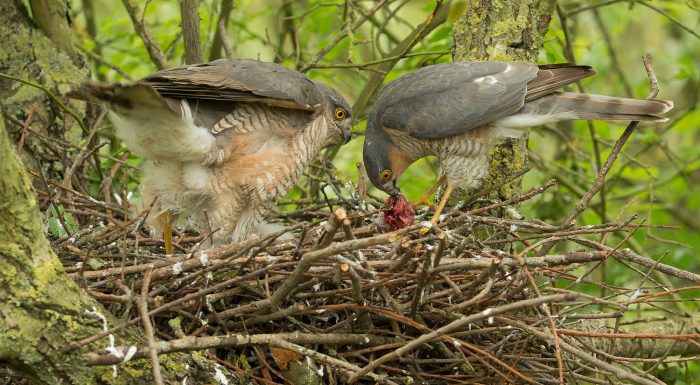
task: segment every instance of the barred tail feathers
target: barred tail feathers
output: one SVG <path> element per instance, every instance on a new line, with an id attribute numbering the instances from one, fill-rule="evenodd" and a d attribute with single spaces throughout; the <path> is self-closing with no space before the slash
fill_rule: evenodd
<path id="1" fill-rule="evenodd" d="M 618 120 L 656 122 L 666 122 L 668 118 L 661 116 L 673 108 L 673 102 L 664 100 L 650 100 L 615 97 L 600 95 L 564 92 L 557 92 L 525 103 L 524 107 L 517 113 L 497 121 L 494 125 L 509 127 L 521 127 L 548 124 L 568 120 Z"/>

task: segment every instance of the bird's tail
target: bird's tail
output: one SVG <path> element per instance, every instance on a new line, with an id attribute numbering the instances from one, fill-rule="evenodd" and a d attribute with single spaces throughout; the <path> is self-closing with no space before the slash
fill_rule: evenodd
<path id="1" fill-rule="evenodd" d="M 648 100 L 616 97 L 588 94 L 565 92 L 558 92 L 526 103 L 522 113 L 534 113 L 541 115 L 561 116 L 563 120 L 579 119 L 588 120 L 620 120 L 635 121 L 666 122 L 668 118 L 661 116 L 673 108 L 673 102 L 664 100 Z"/>
<path id="2" fill-rule="evenodd" d="M 187 102 L 163 98 L 157 91 L 147 84 L 141 83 L 122 85 L 108 85 L 93 83 L 88 83 L 71 92 L 68 97 L 90 101 L 100 101 L 107 102 L 110 110 L 109 116 L 115 127 L 117 134 L 129 148 L 139 155 L 152 160 L 179 160 L 184 162 L 191 161 L 205 163 L 211 158 L 216 156 L 215 138 L 206 128 L 198 127 L 194 122 L 192 111 Z"/>

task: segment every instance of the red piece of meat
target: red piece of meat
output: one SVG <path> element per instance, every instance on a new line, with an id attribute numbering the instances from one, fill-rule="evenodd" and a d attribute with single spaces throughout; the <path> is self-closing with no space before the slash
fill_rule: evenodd
<path id="1" fill-rule="evenodd" d="M 384 214 L 384 221 L 389 227 L 391 231 L 397 230 L 408 226 L 413 223 L 415 214 L 414 210 L 409 201 L 402 195 L 391 196 L 385 201 Z"/>

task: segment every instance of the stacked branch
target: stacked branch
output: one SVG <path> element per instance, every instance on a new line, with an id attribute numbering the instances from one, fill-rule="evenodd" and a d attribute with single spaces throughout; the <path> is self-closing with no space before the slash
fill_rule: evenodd
<path id="1" fill-rule="evenodd" d="M 392 233 L 381 233 L 375 223 L 380 213 L 376 199 L 360 197 L 353 185 L 330 177 L 323 182 L 333 186 L 335 197 L 282 202 L 295 208 L 278 212 L 268 219 L 283 226 L 280 231 L 236 244 L 210 247 L 208 234 L 181 227 L 174 237 L 176 254 L 165 256 L 162 241 L 146 234 L 143 224 L 144 212 L 129 219 L 120 207 L 89 199 L 75 190 L 38 191 L 45 206 L 60 198 L 64 212 L 82 221 L 82 230 L 52 240 L 68 273 L 94 297 L 126 321 L 67 349 L 105 338 L 126 325 L 145 325 L 149 343 L 142 346 L 120 346 L 88 355 L 86 365 L 104 365 L 180 351 L 203 350 L 241 374 L 265 383 L 283 377 L 290 362 L 306 362 L 304 356 L 311 358 L 328 383 L 366 382 L 405 383 L 408 377 L 428 383 L 558 383 L 560 377 L 603 384 L 608 378 L 658 385 L 659 380 L 635 366 L 633 362 L 676 362 L 699 351 L 693 328 L 661 322 L 662 316 L 675 314 L 667 302 L 677 301 L 676 294 L 695 287 L 670 291 L 655 280 L 654 271 L 699 284 L 700 276 L 599 241 L 609 235 L 626 238 L 642 226 L 633 219 L 594 226 L 556 226 L 533 220 L 503 218 L 502 212 L 513 212 L 511 204 L 526 204 L 555 184 L 549 183 L 526 193 L 513 202 L 477 202 L 447 214 L 441 226 L 422 232 L 420 221 L 430 216 L 426 209 L 418 213 L 416 225 Z M 594 280 L 594 270 L 607 260 L 639 275 L 635 288 L 614 286 Z M 631 320 L 658 320 L 659 327 L 642 331 Z M 538 254 L 539 245 L 554 245 L 546 256 Z M 47 181 L 48 188 L 61 185 Z"/>

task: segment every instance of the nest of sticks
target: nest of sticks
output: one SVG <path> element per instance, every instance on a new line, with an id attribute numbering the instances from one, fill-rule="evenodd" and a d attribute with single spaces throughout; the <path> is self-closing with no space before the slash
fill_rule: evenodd
<path id="1" fill-rule="evenodd" d="M 493 202 L 481 198 L 449 208 L 438 228 L 424 225 L 430 214 L 427 209 L 417 211 L 416 224 L 394 232 L 382 233 L 375 224 L 382 204 L 349 181 L 339 182 L 336 173 L 323 166 L 326 172 L 316 181 L 333 188 L 335 197 L 281 202 L 295 205 L 293 210 L 279 211 L 270 218 L 284 229 L 236 244 L 211 247 L 211 233 L 179 228 L 174 235 L 175 254 L 165 256 L 163 240 L 150 237 L 144 228 L 145 211 L 130 218 L 125 204 L 101 201 L 46 178 L 38 189 L 43 208 L 61 204 L 60 220 L 67 230 L 66 216 L 79 223 L 78 230 L 50 239 L 69 275 L 114 314 L 131 325 L 151 324 L 144 331 L 148 339 L 162 340 L 152 348 L 162 353 L 200 349 L 248 383 L 283 383 L 294 364 L 310 367 L 322 383 L 423 383 L 446 384 L 487 383 L 559 383 L 561 378 L 605 384 L 611 378 L 652 384 L 660 382 L 627 362 L 613 364 L 596 341 L 609 342 L 611 335 L 622 332 L 624 311 L 657 297 L 661 287 L 648 273 L 654 270 L 693 281 L 699 277 L 598 240 L 611 232 L 630 234 L 641 226 L 633 220 L 594 226 L 551 225 L 535 219 L 504 218 L 504 213 L 556 185 L 553 181 L 509 201 Z M 640 275 L 639 289 L 615 287 L 594 280 L 591 273 L 606 260 L 628 268 Z M 110 364 L 120 361 L 113 355 L 97 352 L 89 356 L 90 364 Z M 148 358 L 151 351 L 145 344 L 131 355 Z M 97 340 L 115 329 L 111 329 L 84 342 Z"/>

